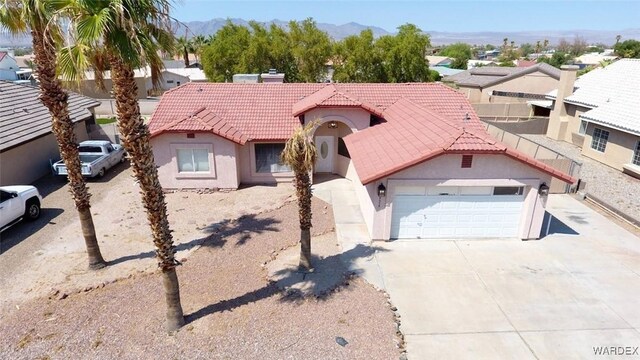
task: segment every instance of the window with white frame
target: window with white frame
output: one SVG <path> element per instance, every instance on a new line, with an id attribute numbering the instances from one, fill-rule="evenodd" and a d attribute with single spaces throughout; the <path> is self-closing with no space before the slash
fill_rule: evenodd
<path id="1" fill-rule="evenodd" d="M 578 133 L 582 135 L 586 134 L 587 127 L 588 123 L 587 121 L 581 120 L 580 124 L 579 131 Z"/>
<path id="2" fill-rule="evenodd" d="M 284 143 L 260 143 L 254 145 L 256 165 L 256 173 L 271 173 L 290 172 L 291 168 L 283 164 L 280 157 L 285 145 Z"/>
<path id="3" fill-rule="evenodd" d="M 608 140 L 609 135 L 609 131 L 604 130 L 599 128 L 595 128 L 594 131 L 591 144 L 591 148 L 597 151 L 602 152 L 604 153 L 605 151 Z"/>
<path id="4" fill-rule="evenodd" d="M 209 153 L 208 149 L 196 148 L 184 149 L 178 148 L 177 153 L 178 173 L 206 173 L 210 172 Z"/>
<path id="5" fill-rule="evenodd" d="M 636 165 L 640 166 L 640 142 L 639 140 L 636 144 L 633 155 L 632 159 L 632 163 L 635 165 Z"/>

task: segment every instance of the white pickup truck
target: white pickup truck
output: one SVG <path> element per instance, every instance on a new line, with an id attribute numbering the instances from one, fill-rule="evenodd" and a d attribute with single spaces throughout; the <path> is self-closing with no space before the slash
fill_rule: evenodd
<path id="1" fill-rule="evenodd" d="M 40 216 L 40 209 L 42 198 L 37 190 L 34 186 L 22 185 L 8 186 L 0 187 L 0 229 L 22 218 L 33 221 Z"/>
<path id="2" fill-rule="evenodd" d="M 109 141 L 93 140 L 88 141 L 84 141 L 79 144 L 79 153 L 82 175 L 86 177 L 102 177 L 108 169 L 125 160 L 125 152 L 122 146 L 117 144 L 113 144 Z M 67 176 L 67 169 L 63 161 L 61 160 L 53 164 L 53 170 L 55 174 Z"/>

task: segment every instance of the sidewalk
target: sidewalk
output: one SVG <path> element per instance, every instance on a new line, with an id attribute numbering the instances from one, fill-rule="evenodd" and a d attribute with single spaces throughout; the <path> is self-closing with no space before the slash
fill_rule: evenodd
<path id="1" fill-rule="evenodd" d="M 332 205 L 335 221 L 337 239 L 342 249 L 342 260 L 349 270 L 361 276 L 378 289 L 385 289 L 382 273 L 375 256 L 376 252 L 380 250 L 371 240 L 361 212 L 357 197 L 351 181 L 334 175 L 316 175 L 315 183 L 312 187 L 313 195 Z"/>

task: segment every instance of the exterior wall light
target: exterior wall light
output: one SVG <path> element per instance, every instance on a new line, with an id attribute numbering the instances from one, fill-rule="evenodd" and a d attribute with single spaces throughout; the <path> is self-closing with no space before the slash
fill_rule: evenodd
<path id="1" fill-rule="evenodd" d="M 380 183 L 377 189 L 379 198 L 380 197 L 385 197 L 386 195 L 386 187 L 381 183 Z"/>
<path id="2" fill-rule="evenodd" d="M 545 184 L 547 183 L 542 183 L 539 188 L 538 190 L 538 194 L 541 196 L 548 196 L 549 194 L 549 186 Z"/>
<path id="3" fill-rule="evenodd" d="M 337 128 L 337 126 L 338 126 L 336 121 L 330 121 L 328 124 L 328 128 L 333 129 Z"/>

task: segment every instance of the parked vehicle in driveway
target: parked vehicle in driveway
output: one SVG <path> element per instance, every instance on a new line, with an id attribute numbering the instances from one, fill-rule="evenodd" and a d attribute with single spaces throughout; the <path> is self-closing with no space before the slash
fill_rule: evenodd
<path id="1" fill-rule="evenodd" d="M 10 224 L 15 222 L 21 218 L 31 221 L 37 219 L 40 215 L 40 209 L 42 198 L 37 188 L 27 185 L 18 185 L 14 186 L 8 186 L 0 187 L 0 229 Z"/>
<path id="2" fill-rule="evenodd" d="M 79 144 L 79 155 L 82 167 L 82 175 L 86 177 L 102 177 L 107 170 L 119 163 L 125 161 L 125 152 L 122 146 L 108 141 L 96 140 L 84 141 Z M 53 164 L 53 170 L 55 174 L 67 176 L 67 170 L 64 162 L 61 160 Z"/>

